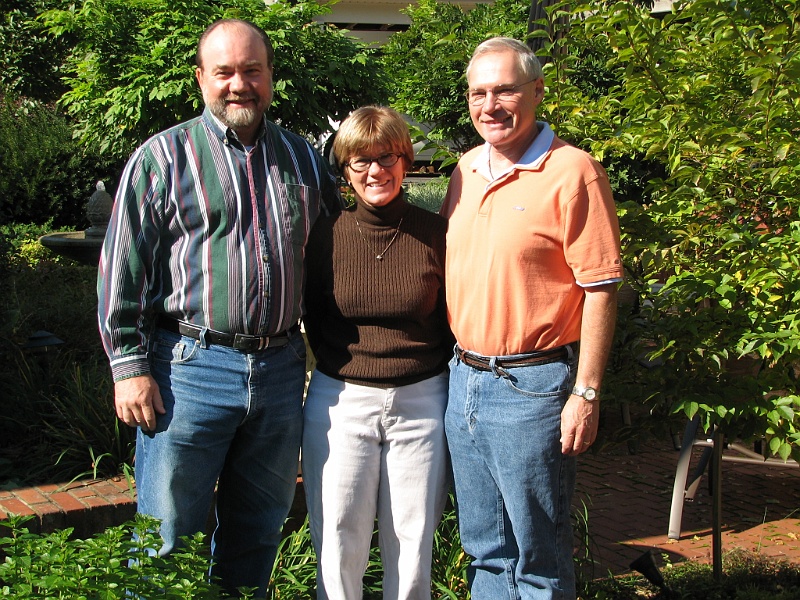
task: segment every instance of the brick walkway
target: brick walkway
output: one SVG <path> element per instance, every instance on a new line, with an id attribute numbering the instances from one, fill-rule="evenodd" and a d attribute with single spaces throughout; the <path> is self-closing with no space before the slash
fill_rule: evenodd
<path id="1" fill-rule="evenodd" d="M 579 459 L 577 492 L 574 505 L 580 509 L 584 501 L 588 509 L 589 537 L 595 577 L 632 572 L 629 564 L 649 548 L 655 551 L 657 565 L 663 566 L 663 554 L 672 563 L 690 560 L 710 563 L 712 559 L 712 501 L 709 491 L 706 471 L 693 501 L 684 503 L 680 540 L 667 539 L 673 485 L 679 452 L 675 450 L 671 439 L 652 441 L 631 454 L 625 446 L 606 449 L 597 454 L 588 453 Z M 722 553 L 738 548 L 800 564 L 800 469 L 744 464 L 722 461 Z M 690 475 L 703 450 L 695 447 Z"/>

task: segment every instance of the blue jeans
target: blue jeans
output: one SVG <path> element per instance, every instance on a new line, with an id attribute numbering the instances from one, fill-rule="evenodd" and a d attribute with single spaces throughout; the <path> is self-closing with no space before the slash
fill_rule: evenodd
<path id="1" fill-rule="evenodd" d="M 468 572 L 472 600 L 575 599 L 570 506 L 575 480 L 576 460 L 561 454 L 560 416 L 574 378 L 575 358 L 544 364 L 505 369 L 505 373 L 476 370 L 455 358 L 450 363 L 449 401 L 445 418 L 445 426 L 453 469 L 461 538 L 465 551 L 474 558 Z"/>
<path id="2" fill-rule="evenodd" d="M 206 345 L 199 341 L 159 329 L 152 336 L 150 355 L 151 372 L 159 386 L 167 414 L 159 415 L 155 432 L 138 431 L 135 467 L 139 512 L 160 518 L 164 543 L 159 553 L 164 556 L 180 545 L 179 537 L 205 530 L 217 484 L 216 525 L 211 544 L 213 563 L 211 572 L 231 594 L 239 586 L 257 587 L 256 597 L 264 597 L 281 536 L 282 527 L 294 497 L 302 432 L 302 401 L 305 373 L 305 344 L 299 331 L 291 337 L 289 345 L 248 354 L 222 346 Z"/>

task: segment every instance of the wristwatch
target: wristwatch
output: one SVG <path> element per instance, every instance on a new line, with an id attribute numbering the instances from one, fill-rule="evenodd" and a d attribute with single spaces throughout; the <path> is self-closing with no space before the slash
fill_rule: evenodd
<path id="1" fill-rule="evenodd" d="M 574 386 L 571 392 L 571 395 L 575 395 L 581 397 L 588 402 L 591 402 L 597 399 L 597 390 L 592 387 L 578 388 L 580 387 Z"/>

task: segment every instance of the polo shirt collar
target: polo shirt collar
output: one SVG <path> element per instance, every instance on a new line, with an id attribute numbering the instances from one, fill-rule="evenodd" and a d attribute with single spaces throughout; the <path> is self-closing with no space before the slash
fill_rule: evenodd
<path id="1" fill-rule="evenodd" d="M 538 168 L 545 158 L 552 145 L 555 138 L 554 132 L 547 122 L 541 121 L 537 121 L 537 125 L 539 133 L 520 159 L 520 161 L 504 172 L 497 175 L 494 180 L 500 179 L 507 174 L 517 169 L 524 170 L 532 170 Z M 489 181 L 493 180 L 489 171 L 489 151 L 491 147 L 489 143 L 485 143 L 481 151 L 470 166 L 474 170 Z"/>

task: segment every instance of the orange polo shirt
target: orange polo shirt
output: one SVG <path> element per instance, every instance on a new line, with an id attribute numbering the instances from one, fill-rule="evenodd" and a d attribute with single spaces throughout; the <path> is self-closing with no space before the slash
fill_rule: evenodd
<path id="1" fill-rule="evenodd" d="M 453 173 L 441 213 L 449 219 L 446 261 L 446 292 L 449 322 L 458 343 L 463 349 L 489 356 L 515 354 L 548 349 L 579 340 L 584 296 L 583 287 L 622 279 L 619 226 L 608 178 L 602 166 L 588 154 L 555 137 L 548 125 L 540 123 L 541 131 L 518 165 L 494 181 L 488 180 L 488 156 L 485 144 L 464 154 Z"/>

